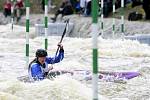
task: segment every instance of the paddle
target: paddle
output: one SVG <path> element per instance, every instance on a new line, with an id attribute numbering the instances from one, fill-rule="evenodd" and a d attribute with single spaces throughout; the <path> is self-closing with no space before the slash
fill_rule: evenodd
<path id="1" fill-rule="evenodd" d="M 62 41 L 65 35 L 67 30 L 67 26 L 69 23 L 69 19 L 68 19 L 64 21 L 66 22 L 66 23 L 64 31 L 62 35 L 59 43 L 62 43 Z M 57 54 L 59 50 L 60 47 L 58 45 L 58 48 L 57 48 L 55 56 L 57 56 Z"/>
<path id="2" fill-rule="evenodd" d="M 67 30 L 67 26 L 69 23 L 69 19 L 65 20 L 66 23 L 65 28 L 62 35 L 60 40 L 59 43 L 62 43 L 62 41 L 65 35 Z M 59 45 L 56 51 L 55 56 L 55 57 L 52 64 L 50 65 L 53 65 L 57 55 L 60 48 L 60 47 Z M 52 66 L 52 68 L 51 71 L 53 68 Z"/>

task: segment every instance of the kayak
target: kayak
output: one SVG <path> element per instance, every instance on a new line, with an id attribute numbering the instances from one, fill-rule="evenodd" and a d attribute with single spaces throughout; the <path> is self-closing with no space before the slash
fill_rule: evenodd
<path id="1" fill-rule="evenodd" d="M 127 80 L 131 79 L 140 75 L 140 73 L 138 72 L 111 72 L 105 71 L 101 71 L 99 72 L 98 73 L 98 79 L 105 81 L 109 81 L 122 80 Z M 89 81 L 87 80 L 92 80 L 92 72 L 88 70 L 75 70 L 73 71 L 51 71 L 48 75 L 49 78 L 52 78 L 62 74 L 69 74 L 74 78 L 78 80 L 84 80 Z"/>
<path id="2" fill-rule="evenodd" d="M 57 77 L 58 76 L 63 75 L 65 74 L 70 76 L 74 79 L 81 81 L 85 80 L 86 81 L 92 80 L 92 72 L 89 70 L 75 70 L 71 71 L 63 70 L 52 70 L 52 72 L 51 70 L 47 76 L 48 79 L 52 79 Z M 99 71 L 98 74 L 98 79 L 103 80 L 101 81 L 114 82 L 117 80 L 117 81 L 120 80 L 118 81 L 123 80 L 128 80 L 136 77 L 140 75 L 140 73 L 138 72 L 115 72 L 103 71 Z M 24 75 L 26 76 L 21 76 L 17 78 L 19 80 L 25 82 L 31 82 L 28 76 L 29 75 Z"/>
<path id="3" fill-rule="evenodd" d="M 100 73 L 103 75 L 108 75 L 113 76 L 119 78 L 124 78 L 128 80 L 138 76 L 141 74 L 138 72 L 109 72 L 101 71 Z"/>

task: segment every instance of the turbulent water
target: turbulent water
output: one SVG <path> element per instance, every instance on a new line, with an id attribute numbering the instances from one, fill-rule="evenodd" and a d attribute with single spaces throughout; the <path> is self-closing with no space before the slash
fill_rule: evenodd
<path id="1" fill-rule="evenodd" d="M 40 82 L 30 83 L 26 83 L 18 81 L 17 78 L 19 76 L 26 75 L 27 73 L 25 54 L 25 28 L 18 26 L 14 26 L 14 31 L 11 31 L 11 25 L 9 24 L 4 26 L 0 25 L 0 86 L 0 100 L 92 100 L 92 94 L 91 81 L 85 82 L 86 81 L 81 82 L 72 78 L 68 76 L 61 76 L 53 80 L 45 80 Z M 119 83 L 107 82 L 99 81 L 99 99 L 102 100 L 150 100 L 150 80 L 149 82 L 150 74 L 150 47 L 145 44 L 141 44 L 136 41 L 124 40 L 106 40 L 98 37 L 98 47 L 99 57 L 98 55 L 99 70 L 114 71 L 137 71 L 141 73 L 140 76 L 133 79 L 127 81 L 127 83 Z M 55 69 L 70 70 L 82 69 L 91 70 L 92 68 L 92 47 L 91 38 L 73 38 L 65 37 L 63 41 L 65 52 L 65 57 L 63 61 L 57 64 L 52 65 Z M 35 37 L 34 32 L 35 32 L 34 28 L 31 28 L 30 33 L 30 62 L 34 58 L 36 49 L 44 47 L 44 37 Z M 54 56 L 60 37 L 49 37 L 48 40 L 49 45 L 48 46 L 48 52 L 50 56 Z"/>

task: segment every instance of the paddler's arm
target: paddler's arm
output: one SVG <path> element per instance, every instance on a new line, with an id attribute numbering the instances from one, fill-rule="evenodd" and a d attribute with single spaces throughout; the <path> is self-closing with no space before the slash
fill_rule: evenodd
<path id="1" fill-rule="evenodd" d="M 47 56 L 46 61 L 48 64 L 52 64 L 57 63 L 63 60 L 64 56 L 64 50 L 62 44 L 58 44 L 59 48 L 60 46 L 59 54 L 54 57 L 48 57 Z"/>

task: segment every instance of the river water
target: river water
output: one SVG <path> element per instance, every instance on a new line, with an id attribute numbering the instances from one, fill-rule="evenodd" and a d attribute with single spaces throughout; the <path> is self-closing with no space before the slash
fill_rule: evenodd
<path id="1" fill-rule="evenodd" d="M 0 25 L 0 85 L 0 100 L 92 100 L 92 94 L 91 81 L 86 82 L 85 80 L 81 82 L 68 76 L 64 75 L 57 78 L 53 80 L 46 80 L 38 82 L 32 83 L 26 83 L 18 81 L 16 77 L 28 74 L 27 73 L 27 69 L 25 65 L 26 62 L 25 57 L 25 31 L 24 33 L 25 28 L 20 26 L 14 26 L 15 31 L 14 29 L 13 33 L 10 29 L 11 25 Z M 117 40 L 103 39 L 99 37 L 98 40 L 98 51 L 99 55 L 98 58 L 98 62 L 99 70 L 114 71 L 137 71 L 141 73 L 140 76 L 127 81 L 126 83 L 119 83 L 100 81 L 98 86 L 99 90 L 99 99 L 102 100 L 150 100 L 150 79 L 149 81 L 150 75 L 150 47 L 145 44 L 141 44 L 137 41 L 125 40 Z M 87 70 L 92 70 L 92 47 L 91 38 L 73 38 L 65 37 L 63 41 L 65 52 L 65 57 L 62 62 L 53 65 L 54 69 L 63 70 L 76 70 L 80 69 Z M 35 32 L 34 28 L 31 28 L 30 33 L 30 62 L 34 58 L 36 49 L 40 48 L 44 48 L 44 37 L 35 37 L 34 32 Z M 48 52 L 49 56 L 54 56 L 57 48 L 57 44 L 60 40 L 60 36 L 49 36 L 48 39 Z"/>

